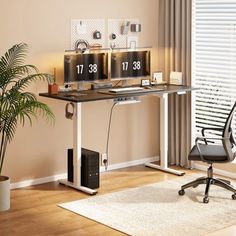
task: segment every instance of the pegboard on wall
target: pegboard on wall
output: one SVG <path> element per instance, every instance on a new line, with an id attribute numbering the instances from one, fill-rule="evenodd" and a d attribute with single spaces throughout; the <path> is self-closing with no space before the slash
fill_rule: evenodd
<path id="1" fill-rule="evenodd" d="M 75 44 L 77 40 L 82 39 L 88 41 L 89 45 L 100 44 L 104 48 L 124 48 L 132 46 L 138 47 L 138 39 L 141 32 L 131 32 L 131 24 L 140 24 L 139 19 L 108 19 L 106 23 L 104 19 L 71 19 L 71 50 L 75 49 Z M 93 33 L 98 30 L 101 34 L 101 39 L 93 39 Z M 127 32 L 124 34 L 122 34 L 122 26 L 127 24 L 129 21 L 129 27 L 127 27 Z M 115 39 L 112 39 L 112 34 L 115 34 Z"/>
<path id="2" fill-rule="evenodd" d="M 89 44 L 90 45 L 96 44 L 100 44 L 103 46 L 101 47 L 106 47 L 106 43 L 105 26 L 105 20 L 103 19 L 72 19 L 71 22 L 71 48 L 72 50 L 75 49 L 75 44 L 77 40 L 81 39 L 86 40 Z M 101 39 L 95 39 L 93 38 L 93 34 L 95 31 L 99 31 L 101 34 Z"/>
<path id="3" fill-rule="evenodd" d="M 108 45 L 106 46 L 110 47 L 114 47 L 112 46 L 123 48 L 130 47 L 130 42 L 132 41 L 134 42 L 135 40 L 135 46 L 138 47 L 138 35 L 141 33 L 137 32 L 131 32 L 130 29 L 130 25 L 133 24 L 138 24 L 140 23 L 139 19 L 109 19 L 108 22 Z M 122 25 L 126 25 L 127 23 L 128 22 L 130 23 L 127 34 L 123 34 L 121 33 L 121 29 Z M 112 34 L 116 34 L 116 38 L 114 39 L 112 39 Z"/>

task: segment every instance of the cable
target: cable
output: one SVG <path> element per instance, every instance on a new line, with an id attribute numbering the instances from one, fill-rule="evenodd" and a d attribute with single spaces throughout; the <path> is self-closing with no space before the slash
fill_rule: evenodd
<path id="1" fill-rule="evenodd" d="M 107 136 L 106 151 L 107 158 L 105 162 L 104 161 L 105 166 L 105 170 L 107 170 L 108 164 L 108 160 L 109 156 L 108 154 L 109 144 L 110 130 L 112 118 L 113 111 L 114 107 L 118 104 L 116 103 L 114 103 L 111 108 L 109 120 L 108 131 Z"/>
<path id="2" fill-rule="evenodd" d="M 112 119 L 113 110 L 115 107 L 115 106 L 120 104 L 119 101 L 114 101 L 114 102 L 111 108 L 109 120 L 108 129 L 107 136 L 106 151 L 106 156 L 107 158 L 103 160 L 103 164 L 105 165 L 105 170 L 107 170 L 108 165 L 109 153 L 108 155 L 109 149 L 109 143 L 110 131 Z"/>

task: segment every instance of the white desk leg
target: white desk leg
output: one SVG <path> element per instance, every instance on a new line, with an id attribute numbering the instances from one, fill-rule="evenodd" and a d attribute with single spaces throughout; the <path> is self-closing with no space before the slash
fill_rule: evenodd
<path id="1" fill-rule="evenodd" d="M 160 165 L 155 164 L 151 163 L 146 163 L 145 165 L 148 167 L 154 168 L 160 170 L 171 173 L 177 175 L 183 175 L 186 173 L 179 171 L 175 170 L 170 168 L 168 168 L 168 94 L 166 93 L 160 96 Z"/>
<path id="2" fill-rule="evenodd" d="M 66 180 L 59 180 L 60 183 L 76 189 L 87 193 L 92 195 L 97 193 L 97 191 L 83 186 L 81 186 L 81 103 L 76 103 L 74 104 L 75 108 L 75 114 L 73 118 L 73 180 L 75 181 L 71 182 Z"/>

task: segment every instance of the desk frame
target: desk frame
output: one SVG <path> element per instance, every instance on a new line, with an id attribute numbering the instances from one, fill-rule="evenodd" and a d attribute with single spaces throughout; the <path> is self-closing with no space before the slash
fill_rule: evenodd
<path id="1" fill-rule="evenodd" d="M 182 94 L 186 94 L 186 92 L 194 90 L 194 88 L 186 86 L 167 85 L 166 90 L 161 91 L 149 90 L 140 93 L 116 94 L 108 94 L 98 93 L 92 90 L 85 92 L 87 96 L 75 97 L 66 97 L 63 93 L 56 95 L 50 95 L 47 93 L 41 93 L 40 96 L 72 102 L 74 103 L 75 110 L 73 118 L 73 162 L 74 168 L 73 177 L 73 182 L 65 180 L 59 180 L 59 182 L 63 184 L 81 191 L 92 195 L 97 193 L 97 190 L 92 189 L 82 186 L 81 185 L 81 103 L 102 100 L 107 100 L 116 99 L 122 97 L 137 97 L 147 95 L 152 95 L 160 97 L 160 165 L 152 163 L 146 163 L 145 165 L 152 168 L 180 176 L 185 173 L 168 167 L 168 94 L 175 93 Z"/>
<path id="2" fill-rule="evenodd" d="M 97 191 L 83 186 L 81 186 L 81 103 L 75 103 L 75 114 L 73 118 L 73 150 L 74 156 L 73 154 L 74 174 L 74 181 L 73 183 L 66 180 L 59 180 L 59 182 L 63 184 L 76 189 L 92 195 L 97 193 Z M 161 95 L 157 95 L 160 99 L 160 165 L 152 163 L 145 163 L 145 166 L 166 172 L 180 176 L 185 174 L 184 172 L 172 169 L 173 168 L 168 168 L 168 92 Z"/>
<path id="3" fill-rule="evenodd" d="M 145 163 L 145 166 L 160 170 L 166 172 L 181 176 L 185 174 L 184 172 L 175 170 L 171 168 L 168 168 L 168 95 L 169 94 L 165 93 L 161 95 L 157 95 L 160 97 L 160 165 L 159 165 L 152 163 Z"/>
<path id="4" fill-rule="evenodd" d="M 72 182 L 65 180 L 59 180 L 60 183 L 65 185 L 76 189 L 89 194 L 93 195 L 97 193 L 97 190 L 92 189 L 85 187 L 81 185 L 81 125 L 82 121 L 81 112 L 81 103 L 74 103 L 75 111 L 74 109 L 73 122 L 73 182 Z"/>

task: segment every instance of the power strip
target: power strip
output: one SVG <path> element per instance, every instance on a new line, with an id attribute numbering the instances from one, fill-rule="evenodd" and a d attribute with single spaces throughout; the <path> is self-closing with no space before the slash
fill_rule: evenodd
<path id="1" fill-rule="evenodd" d="M 113 100 L 113 102 L 117 104 L 118 105 L 124 105 L 131 104 L 140 103 L 141 101 L 136 97 L 121 97 L 123 98 L 118 98 Z"/>

